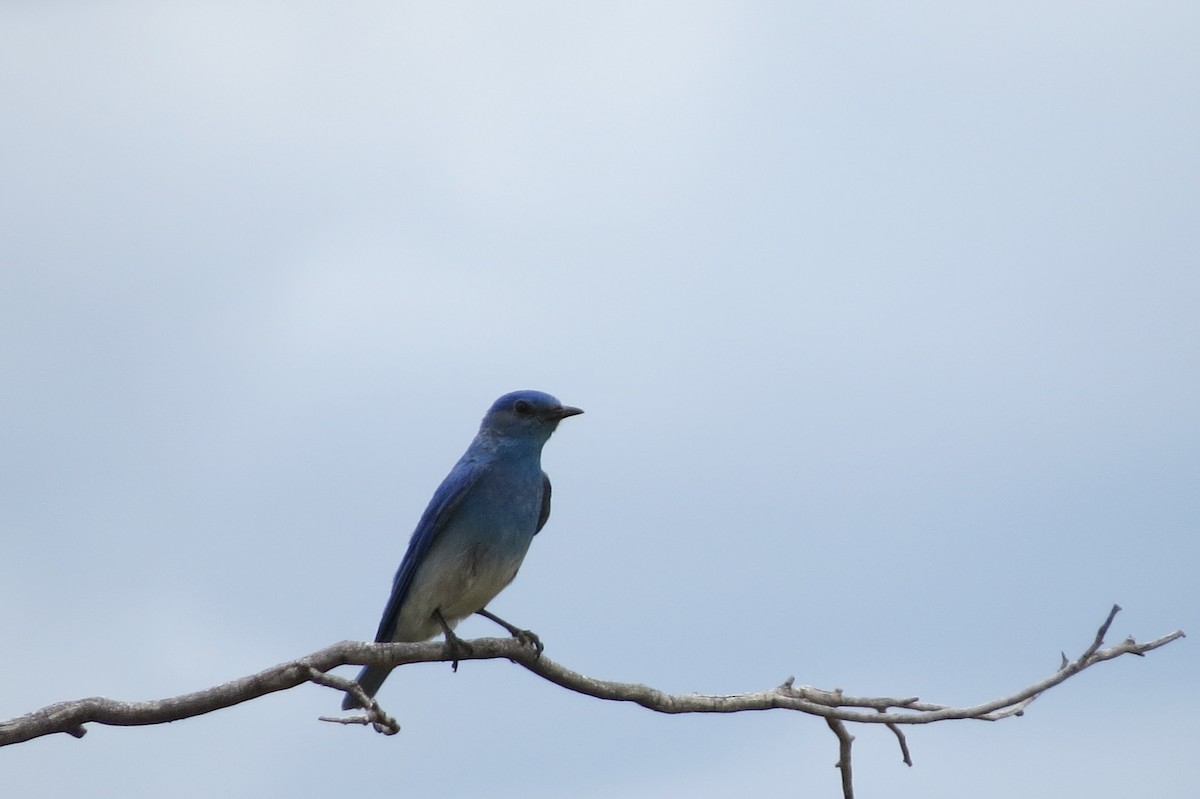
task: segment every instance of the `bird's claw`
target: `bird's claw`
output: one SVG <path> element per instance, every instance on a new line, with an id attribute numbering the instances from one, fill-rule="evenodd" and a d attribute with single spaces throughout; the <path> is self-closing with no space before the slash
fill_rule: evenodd
<path id="1" fill-rule="evenodd" d="M 457 672 L 460 658 L 465 658 L 473 654 L 473 650 L 470 644 L 467 643 L 457 636 L 452 635 L 445 640 L 446 656 L 451 659 L 452 671 Z"/>
<path id="2" fill-rule="evenodd" d="M 517 629 L 512 634 L 521 644 L 522 646 L 531 647 L 539 658 L 545 647 L 537 634 L 530 630 L 526 629 Z"/>

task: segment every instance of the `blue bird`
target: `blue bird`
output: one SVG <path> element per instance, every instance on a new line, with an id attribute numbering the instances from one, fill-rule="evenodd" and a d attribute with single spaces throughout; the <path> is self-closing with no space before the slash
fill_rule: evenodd
<path id="1" fill-rule="evenodd" d="M 517 628 L 486 610 L 486 605 L 514 579 L 533 538 L 546 523 L 550 512 L 551 484 L 540 463 L 541 450 L 562 419 L 582 413 L 582 409 L 562 405 L 554 396 L 538 391 L 524 390 L 503 395 L 491 406 L 470 446 L 436 491 L 414 530 L 393 583 L 393 588 L 374 641 L 379 642 L 420 642 L 442 633 L 452 652 L 459 653 L 469 649 L 452 631 L 462 619 L 477 613 L 503 626 L 510 634 L 542 651 L 541 641 L 532 632 Z M 368 696 L 374 696 L 391 671 L 388 667 L 366 666 L 356 679 Z M 342 704 L 343 710 L 361 706 L 358 700 L 348 692 Z"/>

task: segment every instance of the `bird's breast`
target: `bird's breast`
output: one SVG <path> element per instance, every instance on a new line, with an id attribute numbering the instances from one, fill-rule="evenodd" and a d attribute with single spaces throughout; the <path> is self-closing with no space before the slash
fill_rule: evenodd
<path id="1" fill-rule="evenodd" d="M 540 512 L 542 488 L 541 472 L 539 467 L 534 474 L 528 470 L 484 475 L 472 488 L 439 535 L 417 575 L 414 593 L 427 603 L 438 608 L 452 624 L 482 608 L 512 581 L 521 565 L 535 533 Z"/>

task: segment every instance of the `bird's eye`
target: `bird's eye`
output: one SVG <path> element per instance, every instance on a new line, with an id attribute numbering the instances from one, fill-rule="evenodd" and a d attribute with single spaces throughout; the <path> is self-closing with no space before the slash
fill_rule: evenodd
<path id="1" fill-rule="evenodd" d="M 513 409 L 519 414 L 527 414 L 531 411 L 531 407 L 530 403 L 524 400 L 517 400 L 514 404 Z"/>

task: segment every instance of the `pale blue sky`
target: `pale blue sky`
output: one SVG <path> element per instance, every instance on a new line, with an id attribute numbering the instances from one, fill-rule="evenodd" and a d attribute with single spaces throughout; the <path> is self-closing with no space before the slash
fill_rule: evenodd
<path id="1" fill-rule="evenodd" d="M 491 607 L 543 636 L 547 655 L 585 673 L 683 692 L 761 691 L 794 674 L 801 684 L 969 704 L 1023 687 L 1084 648 L 1113 601 L 1124 605 L 1112 638 L 1200 629 L 1200 264 L 1200 13 L 1194 3 L 885 3 L 325 4 L 303 3 L 0 3 L 0 630 L 0 717 L 88 694 L 140 700 L 206 687 L 347 638 L 370 638 L 413 523 L 496 395 L 518 388 L 541 388 L 588 412 L 564 424 L 544 453 L 557 505 L 517 580 Z M 348 790 L 456 797 L 838 796 L 835 741 L 821 720 L 779 713 L 671 718 L 567 694 L 504 662 L 405 668 L 380 693 L 405 728 L 393 739 L 316 722 L 340 697 L 312 686 L 169 727 L 93 730 L 82 742 L 60 736 L 0 750 L 5 792 L 14 796 L 326 796 Z M 1194 725 L 1179 712 L 1200 702 L 1200 669 L 1188 639 L 1145 658 L 1109 663 L 1038 700 L 1024 719 L 913 729 L 914 769 L 905 768 L 886 729 L 855 729 L 861 797 L 1189 796 L 1200 779 Z"/>

